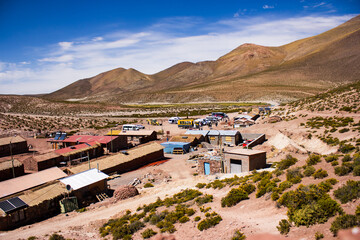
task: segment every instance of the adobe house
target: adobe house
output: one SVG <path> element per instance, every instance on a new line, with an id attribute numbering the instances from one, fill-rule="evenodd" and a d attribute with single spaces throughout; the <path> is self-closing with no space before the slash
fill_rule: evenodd
<path id="1" fill-rule="evenodd" d="M 266 166 L 266 152 L 264 151 L 248 149 L 232 149 L 234 150 L 224 151 L 224 162 L 225 172 L 230 173 L 235 173 L 248 172 L 257 169 L 265 168 Z"/>
<path id="2" fill-rule="evenodd" d="M 184 134 L 186 135 L 180 135 L 171 137 L 169 141 L 170 142 L 179 142 L 190 143 L 190 146 L 194 147 L 201 143 L 202 142 L 198 139 L 203 139 L 203 136 L 201 135 L 188 135 Z"/>
<path id="3" fill-rule="evenodd" d="M 95 201 L 97 201 L 96 196 L 98 194 L 107 192 L 107 179 L 109 176 L 97 169 L 93 168 L 61 179 L 59 181 L 70 188 L 73 196 L 76 196 L 78 202 L 81 208 Z"/>
<path id="4" fill-rule="evenodd" d="M 67 177 L 61 170 L 62 174 L 54 168 L 51 173 L 49 169 L 44 171 L 41 178 L 38 173 L 32 174 L 28 178 L 28 183 L 24 185 L 20 185 L 16 190 L 12 191 L 8 190 L 6 196 L 0 197 L 0 231 L 7 230 L 46 219 L 60 213 L 59 201 L 64 199 L 69 196 L 76 196 L 80 203 L 84 203 L 80 206 L 85 206 L 89 203 L 96 201 L 96 194 L 100 192 L 106 191 L 107 187 L 106 182 L 107 175 L 96 169 L 91 169 L 82 173 Z M 50 180 L 61 177 L 60 180 Z M 69 184 L 69 189 L 66 188 Z"/>
<path id="5" fill-rule="evenodd" d="M 80 162 L 99 157 L 103 155 L 104 151 L 100 143 L 94 142 L 90 142 L 88 143 L 80 144 L 60 149 L 56 150 L 55 149 L 55 153 L 61 155 L 63 159 L 63 161 L 67 162 L 69 164 L 76 164 Z"/>
<path id="6" fill-rule="evenodd" d="M 214 145 L 215 146 L 220 144 L 222 145 L 226 144 L 229 145 L 233 145 L 235 146 L 241 143 L 242 142 L 242 138 L 240 132 L 235 130 L 210 130 L 208 134 L 210 144 Z"/>
<path id="7" fill-rule="evenodd" d="M 96 142 L 100 143 L 103 148 L 110 152 L 117 152 L 122 149 L 126 149 L 128 145 L 127 142 L 127 137 L 125 136 L 103 136 L 81 135 L 74 135 L 62 140 L 57 140 L 51 139 L 47 140 L 52 144 L 53 149 L 59 149 L 59 148 L 72 146 L 85 143 Z"/>
<path id="8" fill-rule="evenodd" d="M 200 136 L 198 138 L 200 142 L 209 142 L 209 140 L 208 136 L 209 130 L 187 130 L 185 133 L 185 135 L 191 135 Z M 200 137 L 201 134 L 202 137 Z"/>
<path id="9" fill-rule="evenodd" d="M 16 136 L 14 137 L 10 137 L 0 138 L 0 157 L 14 155 L 28 152 L 28 148 L 27 141 L 21 137 L 20 136 Z"/>
<path id="10" fill-rule="evenodd" d="M 222 171 L 222 164 L 221 157 L 219 156 L 215 156 L 211 157 L 203 158 L 198 159 L 198 174 L 211 175 L 223 172 Z"/>
<path id="11" fill-rule="evenodd" d="M 14 159 L 13 163 L 12 160 L 8 160 L 6 161 L 0 162 L 0 181 L 2 181 L 13 178 L 13 165 L 14 167 L 15 178 L 21 176 L 25 174 L 24 169 L 24 164 L 19 161 L 15 159 Z"/>
<path id="12" fill-rule="evenodd" d="M 0 182 L 0 198 L 3 198 L 35 187 L 67 176 L 62 170 L 56 167 L 48 169 L 38 172 L 18 177 L 14 178 L 4 181 Z"/>
<path id="13" fill-rule="evenodd" d="M 58 181 L 52 181 L 20 192 L 0 199 L 0 231 L 3 231 L 12 229 L 46 219 L 60 213 L 59 200 L 61 200 L 67 193 L 66 187 Z"/>
<path id="14" fill-rule="evenodd" d="M 127 172 L 133 170 L 150 163 L 160 160 L 164 158 L 164 147 L 154 141 L 149 143 L 143 144 L 125 151 L 123 151 L 115 155 L 100 159 L 97 159 L 90 161 L 91 168 L 97 168 L 99 165 L 99 170 L 107 174 L 115 173 L 122 173 Z M 90 168 L 88 163 L 84 163 L 77 166 L 69 167 L 67 171 L 74 174 L 85 171 Z"/>
<path id="15" fill-rule="evenodd" d="M 62 155 L 58 154 L 55 152 L 44 153 L 46 154 L 35 155 L 28 158 L 23 161 L 24 167 L 26 170 L 35 171 L 39 171 L 47 169 L 52 167 L 59 166 L 62 161 L 64 161 L 64 157 Z"/>
<path id="16" fill-rule="evenodd" d="M 156 131 L 148 130 L 128 131 L 127 131 L 114 130 L 110 131 L 105 135 L 110 136 L 126 136 L 128 142 L 132 142 L 141 144 L 146 143 L 150 141 L 154 141 L 157 140 L 157 135 Z"/>

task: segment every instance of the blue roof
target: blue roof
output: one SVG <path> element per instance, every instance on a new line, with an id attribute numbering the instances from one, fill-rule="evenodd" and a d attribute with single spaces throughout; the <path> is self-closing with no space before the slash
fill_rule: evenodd
<path id="1" fill-rule="evenodd" d="M 190 145 L 190 143 L 184 142 L 165 142 L 160 144 L 163 146 L 169 146 L 173 145 L 180 146 Z"/>
<path id="2" fill-rule="evenodd" d="M 204 136 L 207 136 L 209 132 L 209 130 L 187 130 L 185 133 L 185 134 L 190 135 L 198 135 L 200 134 Z"/>

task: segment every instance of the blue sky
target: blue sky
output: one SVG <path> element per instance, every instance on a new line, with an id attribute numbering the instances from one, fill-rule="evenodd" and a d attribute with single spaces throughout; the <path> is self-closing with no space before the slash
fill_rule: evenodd
<path id="1" fill-rule="evenodd" d="M 143 0 L 139 1 L 123 0 L 114 1 L 48 0 L 0 0 L 0 94 L 30 94 L 51 92 L 80 79 L 94 76 L 98 74 L 118 67 L 133 68 L 148 74 L 152 74 L 183 61 L 197 62 L 207 60 L 215 60 L 243 43 L 253 43 L 268 46 L 279 46 L 303 38 L 315 35 L 337 26 L 360 13 L 360 0 L 303 0 L 265 1 L 231 0 L 201 1 L 176 0 L 158 1 Z"/>

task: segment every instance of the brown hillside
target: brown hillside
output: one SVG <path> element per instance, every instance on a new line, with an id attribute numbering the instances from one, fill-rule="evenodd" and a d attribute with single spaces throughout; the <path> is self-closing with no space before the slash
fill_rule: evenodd
<path id="1" fill-rule="evenodd" d="M 312 95 L 338 85 L 359 80 L 360 70 L 360 15 L 335 28 L 316 36 L 304 39 L 279 47 L 268 47 L 251 44 L 244 44 L 215 61 L 207 61 L 196 63 L 185 62 L 177 64 L 154 75 L 147 75 L 132 69 L 127 69 L 120 68 L 103 73 L 89 79 L 80 80 L 64 88 L 45 96 L 46 98 L 64 100 L 71 98 L 82 98 L 87 97 L 86 101 L 139 102 L 169 102 L 202 101 L 267 100 L 291 100 Z"/>

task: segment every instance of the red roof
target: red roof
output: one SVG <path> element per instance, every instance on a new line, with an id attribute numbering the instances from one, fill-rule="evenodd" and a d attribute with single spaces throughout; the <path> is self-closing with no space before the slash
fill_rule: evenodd
<path id="1" fill-rule="evenodd" d="M 54 142 L 59 142 L 74 143 L 78 143 L 76 142 L 83 143 L 88 143 L 96 141 L 97 142 L 101 144 L 105 144 L 109 143 L 113 140 L 119 137 L 117 136 L 101 136 L 83 135 L 73 135 L 63 140 L 57 140 L 49 139 L 49 141 Z"/>
<path id="2" fill-rule="evenodd" d="M 54 151 L 57 152 L 55 153 L 62 155 L 60 154 L 68 153 L 70 152 L 79 150 L 89 148 L 89 144 L 91 146 L 97 145 L 95 144 L 99 144 L 98 143 L 94 141 L 95 142 L 92 142 L 76 145 L 60 149 Z"/>

